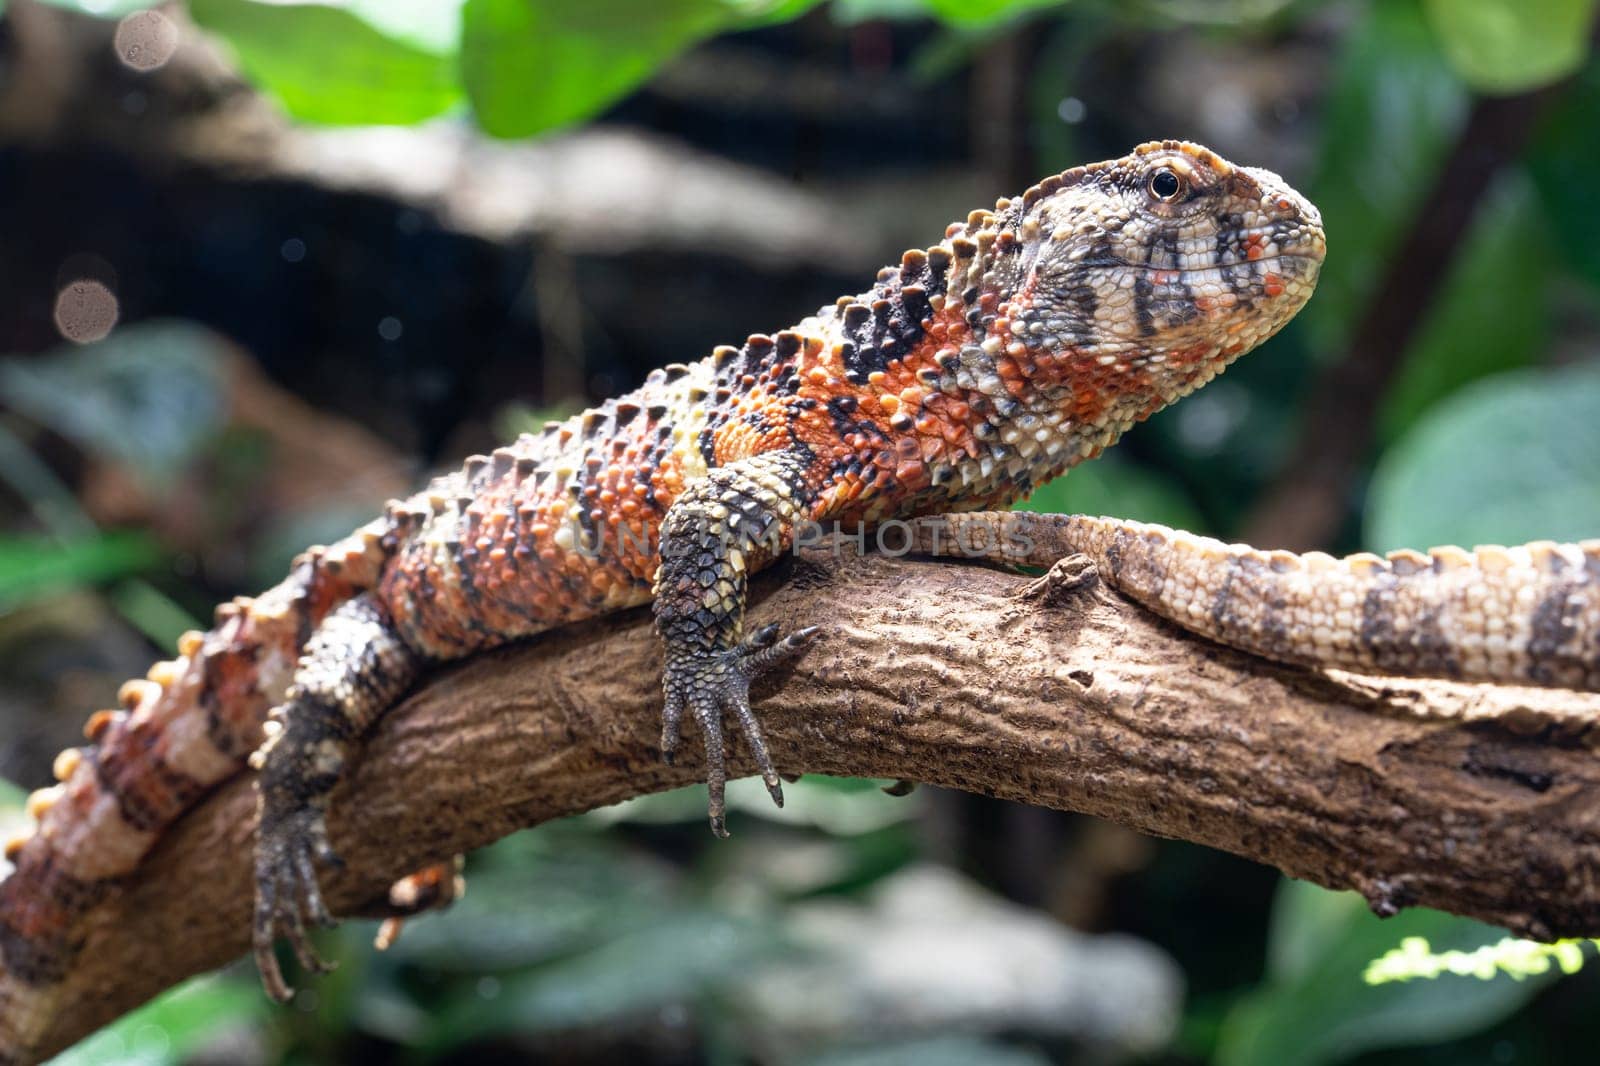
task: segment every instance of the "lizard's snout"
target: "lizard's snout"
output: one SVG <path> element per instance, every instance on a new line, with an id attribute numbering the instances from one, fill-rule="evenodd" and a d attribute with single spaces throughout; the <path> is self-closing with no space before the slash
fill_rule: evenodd
<path id="1" fill-rule="evenodd" d="M 1326 242 L 1321 215 L 1317 207 L 1274 172 L 1256 167 L 1238 168 L 1259 191 L 1261 211 L 1271 221 L 1270 228 L 1279 255 L 1309 260 L 1319 264 L 1326 256 Z"/>

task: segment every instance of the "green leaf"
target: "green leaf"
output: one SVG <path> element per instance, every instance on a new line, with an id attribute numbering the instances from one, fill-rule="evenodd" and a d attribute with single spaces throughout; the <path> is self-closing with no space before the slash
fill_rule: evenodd
<path id="1" fill-rule="evenodd" d="M 66 541 L 42 537 L 0 536 L 0 611 L 12 609 L 25 601 L 80 586 L 149 569 L 161 559 L 161 553 L 149 536 L 133 533 L 109 533 Z"/>
<path id="2" fill-rule="evenodd" d="M 1308 1066 L 1338 1061 L 1370 1049 L 1433 1043 L 1480 1030 L 1515 1011 L 1537 990 L 1538 981 L 1424 982 L 1376 987 L 1362 980 L 1368 963 L 1406 936 L 1423 936 L 1439 947 L 1472 949 L 1504 937 L 1501 930 L 1432 910 L 1413 908 L 1385 921 L 1377 918 L 1353 895 L 1338 901 L 1308 901 L 1295 898 L 1304 894 L 1331 895 L 1313 885 L 1286 881 L 1274 907 L 1273 977 L 1234 1008 L 1225 1020 L 1215 1061 L 1220 1066 L 1272 1066 L 1287 1062 Z M 1275 912 L 1283 907 L 1299 914 L 1316 913 L 1314 930 L 1305 931 Z M 1287 933 L 1299 941 L 1291 946 L 1275 942 Z"/>
<path id="3" fill-rule="evenodd" d="M 1347 929 L 1367 912 L 1366 904 L 1357 893 L 1328 891 L 1313 884 L 1285 877 L 1280 881 L 1269 918 L 1267 953 L 1267 976 L 1271 982 L 1280 984 L 1304 980 L 1318 963 L 1335 948 Z"/>
<path id="4" fill-rule="evenodd" d="M 1473 380 L 1534 363 L 1548 347 L 1551 317 L 1548 297 L 1553 289 L 1556 246 L 1528 182 L 1513 171 L 1497 184 L 1481 208 L 1417 337 L 1412 341 L 1399 376 L 1385 396 L 1379 416 L 1380 438 L 1391 441 L 1433 404 Z"/>
<path id="5" fill-rule="evenodd" d="M 197 453 L 219 429 L 226 413 L 225 385 L 217 356 L 219 339 L 207 330 L 186 323 L 152 322 L 117 329 L 101 342 L 57 349 L 46 359 L 0 359 L 0 400 L 100 456 L 129 465 L 156 485 L 174 478 L 182 464 Z"/>
<path id="6" fill-rule="evenodd" d="M 985 25 L 1016 17 L 1041 8 L 1066 6 L 1062 0 L 927 0 L 927 5 L 931 12 L 942 20 L 954 25 Z"/>
<path id="7" fill-rule="evenodd" d="M 266 1003 L 254 981 L 204 976 L 178 986 L 50 1061 L 53 1066 L 166 1066 L 187 1061 L 192 1053 L 228 1028 L 252 1024 L 265 1016 Z"/>
<path id="8" fill-rule="evenodd" d="M 795 18 L 818 0 L 666 0 L 641 5 L 634 0 L 467 0 L 463 13 L 461 75 L 479 125 L 493 136 L 523 137 L 589 118 L 643 83 L 664 63 L 699 41 L 726 30 Z"/>
<path id="9" fill-rule="evenodd" d="M 262 3 L 251 0 L 190 0 L 188 11 L 197 24 L 221 37 L 232 47 L 246 75 L 297 119 L 322 124 L 410 124 L 442 114 L 461 102 L 454 55 L 393 38 L 349 11 L 323 5 Z"/>
<path id="10" fill-rule="evenodd" d="M 124 618 L 157 647 L 174 648 L 185 631 L 206 628 L 206 624 L 148 582 L 136 579 L 123 582 L 108 590 L 107 598 Z"/>
<path id="11" fill-rule="evenodd" d="M 461 8 L 466 0 L 344 0 L 339 6 L 357 15 L 388 36 L 414 44 L 427 51 L 440 54 L 458 52 L 461 32 Z"/>
<path id="12" fill-rule="evenodd" d="M 1066 475 L 1046 483 L 1016 509 L 1042 513 L 1106 515 L 1193 530 L 1203 525 L 1203 521 L 1186 495 L 1177 485 L 1156 471 L 1121 460 L 1113 453 L 1076 467 Z"/>
<path id="13" fill-rule="evenodd" d="M 1588 53 L 1588 36 L 1595 12 L 1595 0 L 1427 0 L 1423 4 L 1431 26 L 1456 72 L 1472 87 L 1486 93 L 1517 93 L 1545 85 L 1579 69 Z"/>
<path id="14" fill-rule="evenodd" d="M 1556 242 L 1558 253 L 1591 284 L 1600 287 L 1600 212 L 1593 209 L 1591 189 L 1594 174 L 1600 173 L 1600 138 L 1594 137 L 1594 116 L 1600 113 L 1600 64 L 1588 64 L 1574 86 L 1557 101 L 1529 148 L 1526 160 L 1548 219 L 1557 220 L 1561 239 Z"/>
<path id="15" fill-rule="evenodd" d="M 1365 545 L 1379 551 L 1402 547 L 1424 548 L 1442 544 L 1519 543 L 1532 539 L 1579 540 L 1600 531 L 1600 397 L 1600 365 L 1553 370 L 1519 370 L 1474 383 L 1429 410 L 1416 426 L 1383 455 L 1374 472 L 1367 512 Z"/>
<path id="16" fill-rule="evenodd" d="M 1454 950 L 1435 952 L 1424 937 L 1407 937 L 1401 944 L 1370 963 L 1363 979 L 1374 985 L 1415 980 L 1434 980 L 1451 976 L 1493 980 L 1503 977 L 1519 980 L 1550 974 L 1554 969 L 1567 976 L 1579 972 L 1586 963 L 1585 946 L 1597 942 L 1588 939 L 1568 938 L 1546 943 L 1508 936 L 1495 943 L 1469 951 Z"/>

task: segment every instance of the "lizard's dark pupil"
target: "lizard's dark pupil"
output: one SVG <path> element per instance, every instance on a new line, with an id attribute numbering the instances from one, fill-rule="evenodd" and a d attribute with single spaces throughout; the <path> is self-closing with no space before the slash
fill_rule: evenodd
<path id="1" fill-rule="evenodd" d="M 1150 178 L 1150 189 L 1153 195 L 1162 200 L 1170 200 L 1178 194 L 1181 184 L 1177 176 L 1170 170 L 1164 169 L 1158 171 Z"/>

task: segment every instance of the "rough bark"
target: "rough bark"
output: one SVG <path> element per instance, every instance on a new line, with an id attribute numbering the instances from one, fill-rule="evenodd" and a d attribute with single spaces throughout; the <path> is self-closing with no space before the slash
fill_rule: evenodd
<path id="1" fill-rule="evenodd" d="M 1150 833 L 1214 845 L 1328 886 L 1361 890 L 1380 913 L 1419 903 L 1479 918 L 1537 937 L 1600 933 L 1600 762 L 1593 753 L 1600 695 L 1323 675 L 1274 665 L 1192 638 L 1097 585 L 1023 600 L 1025 578 L 980 566 L 870 558 L 796 562 L 757 583 L 751 622 L 827 623 L 826 634 L 791 673 L 758 687 L 758 707 L 776 762 L 785 771 L 904 778 L 1101 816 Z M 380 722 L 354 775 L 335 797 L 332 835 L 349 866 L 324 878 L 335 911 L 370 910 L 393 879 L 419 866 L 544 820 L 698 780 L 694 743 L 675 769 L 657 761 L 659 656 L 644 611 L 446 669 Z M 57 1050 L 185 977 L 224 964 L 248 947 L 254 806 L 250 780 L 230 783 L 180 823 L 123 890 L 95 913 L 84 950 L 66 983 L 46 1050 Z"/>

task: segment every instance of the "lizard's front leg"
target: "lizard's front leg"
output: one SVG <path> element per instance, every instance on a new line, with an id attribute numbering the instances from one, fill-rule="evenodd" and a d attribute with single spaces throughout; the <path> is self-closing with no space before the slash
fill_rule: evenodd
<path id="1" fill-rule="evenodd" d="M 282 977 L 272 945 L 279 934 L 286 936 L 302 966 L 313 973 L 330 969 L 317 958 L 307 938 L 305 920 L 326 926 L 334 924 L 318 888 L 315 863 L 340 864 L 328 841 L 325 820 L 329 794 L 342 777 L 356 742 L 367 726 L 392 705 L 417 676 L 423 660 L 397 636 L 382 605 L 370 593 L 351 600 L 325 619 L 303 652 L 285 703 L 273 711 L 268 726 L 269 739 L 251 760 L 259 769 L 259 833 L 255 859 L 256 899 L 253 938 L 255 958 L 268 994 L 281 1003 L 292 995 Z"/>
<path id="2" fill-rule="evenodd" d="M 698 722 L 705 739 L 711 828 L 719 836 L 726 836 L 724 792 L 726 777 L 723 714 L 730 710 L 737 719 L 774 802 L 782 806 L 781 784 L 750 706 L 749 685 L 756 675 L 807 647 L 818 628 L 807 627 L 779 640 L 775 624 L 744 638 L 742 630 L 748 575 L 791 544 L 797 523 L 803 519 L 811 496 L 806 479 L 811 457 L 802 449 L 761 454 L 715 469 L 677 498 L 661 523 L 660 564 L 655 583 L 655 621 L 665 649 L 662 754 L 671 763 L 677 748 L 682 717 L 686 711 Z"/>

